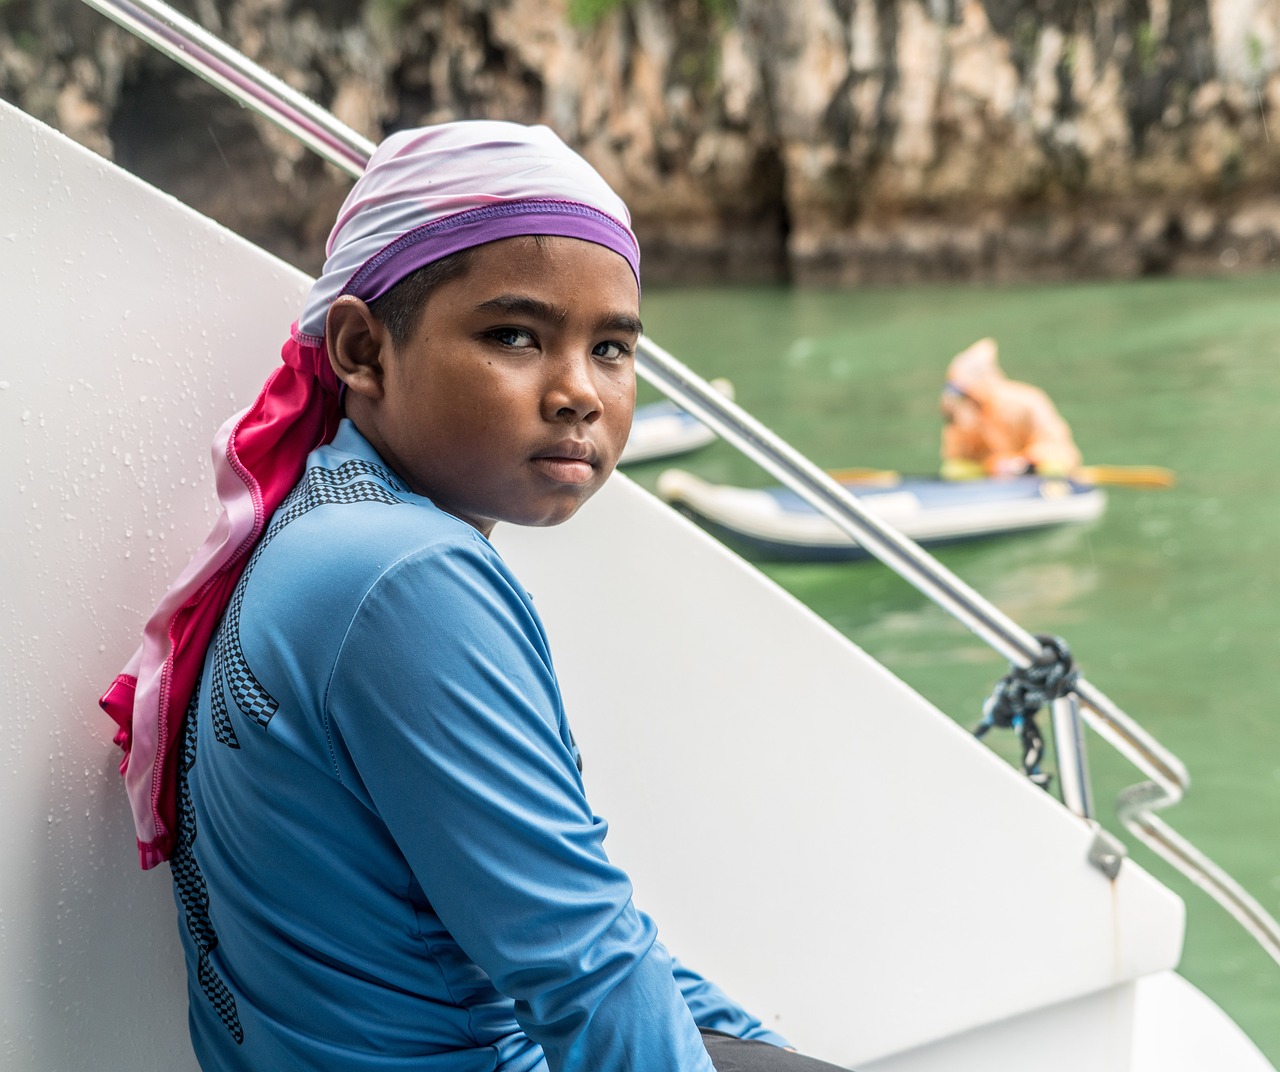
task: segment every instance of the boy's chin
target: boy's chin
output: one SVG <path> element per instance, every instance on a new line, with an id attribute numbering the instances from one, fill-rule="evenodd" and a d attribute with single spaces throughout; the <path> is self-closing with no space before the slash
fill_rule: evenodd
<path id="1" fill-rule="evenodd" d="M 572 519 L 578 512 L 599 491 L 599 485 L 588 490 L 584 490 L 578 495 L 565 497 L 545 509 L 529 511 L 523 518 L 511 518 L 510 523 L 527 527 L 546 528 L 555 527 Z"/>
<path id="2" fill-rule="evenodd" d="M 525 527 L 544 528 L 551 528 L 562 524 L 572 519 L 587 501 L 589 496 L 569 506 L 547 513 L 541 516 L 532 517 L 528 520 L 511 522 Z"/>

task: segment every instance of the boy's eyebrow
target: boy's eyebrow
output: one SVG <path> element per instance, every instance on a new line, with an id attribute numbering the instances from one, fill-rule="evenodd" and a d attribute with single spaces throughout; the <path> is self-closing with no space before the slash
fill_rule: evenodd
<path id="1" fill-rule="evenodd" d="M 476 305 L 476 311 L 495 312 L 528 317 L 548 322 L 559 323 L 566 319 L 568 312 L 542 300 L 519 294 L 501 294 Z M 611 330 L 632 333 L 638 335 L 643 333 L 642 323 L 638 317 L 628 313 L 615 313 L 604 316 L 598 326 L 602 330 Z"/>
<path id="2" fill-rule="evenodd" d="M 638 317 L 624 313 L 620 313 L 607 316 L 599 326 L 604 329 L 639 335 L 643 334 L 643 326 Z"/>

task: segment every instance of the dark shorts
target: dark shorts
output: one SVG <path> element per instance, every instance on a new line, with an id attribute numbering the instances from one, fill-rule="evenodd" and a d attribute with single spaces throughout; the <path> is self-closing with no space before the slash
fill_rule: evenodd
<path id="1" fill-rule="evenodd" d="M 846 1072 L 837 1066 L 759 1041 L 743 1040 L 720 1032 L 703 1029 L 701 1033 L 708 1053 L 717 1072 L 802 1072 Z"/>

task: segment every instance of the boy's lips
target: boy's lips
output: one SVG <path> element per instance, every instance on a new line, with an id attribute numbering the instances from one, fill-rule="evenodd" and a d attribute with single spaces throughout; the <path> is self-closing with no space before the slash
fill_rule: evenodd
<path id="1" fill-rule="evenodd" d="M 534 455 L 532 460 L 541 471 L 558 482 L 578 485 L 588 483 L 594 476 L 598 460 L 598 453 L 592 444 L 584 440 L 569 439 L 556 444 Z"/>

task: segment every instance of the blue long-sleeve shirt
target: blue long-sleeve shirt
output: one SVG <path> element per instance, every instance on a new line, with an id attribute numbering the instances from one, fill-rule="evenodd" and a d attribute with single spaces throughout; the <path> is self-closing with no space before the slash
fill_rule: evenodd
<path id="1" fill-rule="evenodd" d="M 432 1072 L 711 1072 L 698 1026 L 782 1044 L 713 985 L 674 962 L 658 940 L 654 922 L 632 904 L 630 882 L 603 852 L 606 825 L 587 803 L 543 628 L 527 594 L 483 535 L 406 490 L 351 424 L 344 422 L 334 443 L 313 453 L 304 479 L 272 520 L 210 649 L 187 738 L 179 849 L 173 867 L 190 984 L 192 1038 L 203 1067 L 213 1070 L 428 1070 Z"/>

